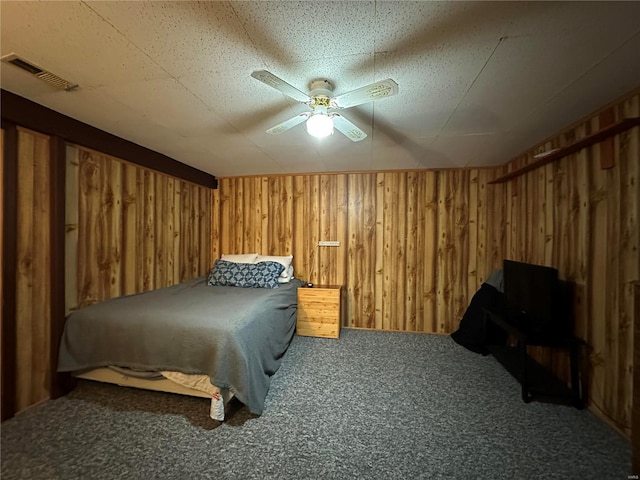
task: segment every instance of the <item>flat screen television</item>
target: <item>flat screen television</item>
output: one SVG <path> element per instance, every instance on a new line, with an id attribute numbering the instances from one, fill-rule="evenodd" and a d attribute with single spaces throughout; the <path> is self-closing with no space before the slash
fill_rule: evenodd
<path id="1" fill-rule="evenodd" d="M 561 337 L 567 335 L 571 327 L 571 323 L 563 304 L 560 282 L 557 269 L 545 266 L 508 260 L 503 260 L 504 296 L 507 317 L 507 321 L 528 332 L 546 337 Z"/>

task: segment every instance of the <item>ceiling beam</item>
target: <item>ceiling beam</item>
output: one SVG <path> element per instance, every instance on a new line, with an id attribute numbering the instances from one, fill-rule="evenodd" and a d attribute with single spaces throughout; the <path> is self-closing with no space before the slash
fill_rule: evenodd
<path id="1" fill-rule="evenodd" d="M 62 138 L 67 142 L 79 145 L 108 155 L 200 185 L 213 189 L 217 188 L 217 181 L 216 177 L 164 155 L 84 123 L 2 89 L 0 99 L 2 109 L 1 114 L 3 120 L 45 134 Z"/>

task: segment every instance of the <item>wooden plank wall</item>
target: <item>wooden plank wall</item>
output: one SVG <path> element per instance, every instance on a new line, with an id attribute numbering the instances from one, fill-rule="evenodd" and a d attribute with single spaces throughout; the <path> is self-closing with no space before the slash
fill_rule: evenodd
<path id="1" fill-rule="evenodd" d="M 4 129 L 0 129 L 0 265 L 4 271 L 3 253 L 4 241 L 4 160 Z M 0 309 L 0 374 L 2 371 L 2 335 L 3 327 L 2 329 L 3 316 Z M 2 281 L 4 276 L 3 272 L 0 272 L 0 305 L 4 305 L 4 293 Z"/>
<path id="2" fill-rule="evenodd" d="M 535 153 L 571 143 L 593 133 L 609 122 L 640 115 L 639 96 L 635 93 L 616 106 L 578 124 L 504 166 L 493 169 L 359 173 L 223 178 L 213 193 L 212 259 L 226 253 L 293 254 L 296 276 L 320 284 L 345 284 L 347 307 L 345 327 L 440 333 L 454 332 L 474 292 L 493 269 L 501 267 L 504 258 L 558 267 L 561 277 L 575 285 L 575 331 L 586 343 L 586 389 L 590 408 L 625 435 L 630 436 L 632 394 L 633 344 L 632 283 L 640 280 L 639 179 L 640 162 L 639 131 L 637 127 L 503 184 L 487 184 L 493 179 L 533 161 Z M 531 352 L 568 381 L 568 358 L 560 352 L 541 349 Z M 316 247 L 318 240 L 339 240 L 341 247 Z"/>
<path id="3" fill-rule="evenodd" d="M 205 274 L 210 269 L 211 213 L 211 190 L 104 155 L 72 146 L 67 147 L 65 274 L 66 311 L 117 296 L 144 291 L 170 285 Z M 51 351 L 58 346 L 50 344 L 52 303 L 50 283 L 52 264 L 50 255 L 53 226 L 51 222 L 51 139 L 47 136 L 18 127 L 17 162 L 15 305 L 16 365 L 15 411 L 19 412 L 51 397 Z"/>
<path id="4" fill-rule="evenodd" d="M 640 128 L 636 127 L 623 133 L 519 177 L 506 184 L 506 258 L 558 267 L 561 277 L 575 285 L 575 332 L 586 344 L 588 378 L 587 385 L 590 407 L 628 437 L 631 429 L 633 351 L 633 282 L 640 280 L 640 228 L 638 222 L 640 210 Z M 597 131 L 607 121 L 640 116 L 640 95 L 635 94 L 617 105 L 580 123 L 509 164 L 508 169 L 519 168 L 533 160 L 533 153 L 569 144 Z M 558 373 L 567 378 L 567 356 L 540 349 L 535 352 L 539 360 L 555 368 Z M 489 209 L 489 221 L 504 219 L 503 214 Z"/>
<path id="5" fill-rule="evenodd" d="M 49 137 L 20 128 L 18 134 L 17 237 L 16 266 L 16 395 L 15 404 L 16 410 L 20 411 L 49 397 L 49 364 L 50 354 L 49 333 L 51 300 L 49 287 L 50 275 L 49 247 L 50 241 L 50 180 Z"/>
<path id="6" fill-rule="evenodd" d="M 632 473 L 637 474 L 640 472 L 640 369 L 634 367 L 633 378 L 633 395 L 632 418 L 632 433 L 631 437 L 632 443 Z M 635 283 L 634 290 L 634 344 L 637 346 L 640 342 L 640 281 Z M 634 365 L 640 365 L 640 349 L 634 347 Z"/>
<path id="7" fill-rule="evenodd" d="M 455 330 L 472 296 L 489 273 L 502 265 L 504 235 L 502 221 L 488 221 L 486 205 L 498 204 L 493 213 L 501 212 L 502 186 L 486 186 L 496 173 L 491 169 L 452 170 L 244 177 L 219 179 L 219 189 L 213 192 L 212 258 L 217 258 L 224 253 L 258 253 L 273 255 L 294 254 L 295 275 L 318 284 L 340 284 L 346 287 L 347 312 L 345 325 L 350 327 L 437 333 L 448 333 Z M 341 247 L 316 247 L 319 240 L 336 240 L 341 242 Z"/>
<path id="8" fill-rule="evenodd" d="M 65 242 L 66 282 L 66 312 L 120 295 L 137 293 L 168 286 L 206 274 L 210 270 L 211 213 L 212 203 L 209 189 L 93 151 L 75 146 L 68 146 L 66 174 L 66 238 Z"/>

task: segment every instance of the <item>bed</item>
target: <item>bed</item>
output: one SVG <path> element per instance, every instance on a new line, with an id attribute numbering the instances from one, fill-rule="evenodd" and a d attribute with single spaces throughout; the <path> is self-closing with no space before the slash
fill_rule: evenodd
<path id="1" fill-rule="evenodd" d="M 290 277 L 286 283 L 280 283 L 285 267 L 272 265 L 270 275 L 279 280 L 277 284 L 270 280 L 270 287 L 256 287 L 242 282 L 238 269 L 245 267 L 252 270 L 248 263 L 217 260 L 211 274 L 173 286 L 139 294 L 115 298 L 77 310 L 67 317 L 60 347 L 58 371 L 73 372 L 77 377 L 136 387 L 211 398 L 211 417 L 220 420 L 224 419 L 224 404 L 233 395 L 254 413 L 261 416 L 272 375 L 277 371 L 295 331 L 297 303 L 297 289 L 303 283 Z M 279 262 L 255 262 L 264 271 L 266 265 Z M 255 272 L 247 276 L 255 277 Z"/>

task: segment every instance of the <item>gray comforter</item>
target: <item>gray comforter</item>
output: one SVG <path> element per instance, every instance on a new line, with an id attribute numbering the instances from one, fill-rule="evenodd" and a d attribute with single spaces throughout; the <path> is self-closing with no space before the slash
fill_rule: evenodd
<path id="1" fill-rule="evenodd" d="M 170 287 L 144 293 L 116 298 L 75 311 L 68 316 L 61 342 L 58 370 L 62 372 L 84 370 L 111 365 L 149 371 L 169 370 L 192 374 L 207 374 L 214 385 L 230 389 L 254 414 L 261 414 L 271 377 L 277 370 L 294 333 L 297 305 L 297 288 L 302 283 L 295 279 L 274 289 L 206 286 L 206 276 Z"/>

